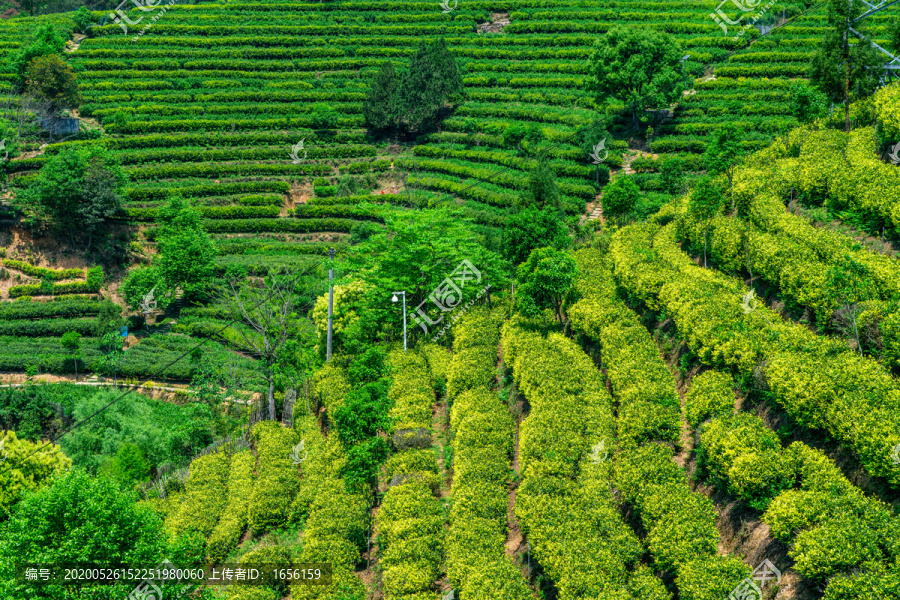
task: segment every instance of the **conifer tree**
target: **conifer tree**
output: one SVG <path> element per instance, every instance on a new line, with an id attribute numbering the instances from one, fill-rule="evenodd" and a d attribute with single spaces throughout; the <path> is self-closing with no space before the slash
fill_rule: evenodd
<path id="1" fill-rule="evenodd" d="M 386 130 L 395 126 L 398 118 L 396 101 L 400 82 L 399 76 L 391 62 L 387 62 L 380 68 L 373 81 L 363 107 L 363 113 L 366 127 L 375 130 Z"/>

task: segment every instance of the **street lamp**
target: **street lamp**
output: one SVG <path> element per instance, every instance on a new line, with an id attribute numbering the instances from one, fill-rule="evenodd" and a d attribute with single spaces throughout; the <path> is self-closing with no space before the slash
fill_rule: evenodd
<path id="1" fill-rule="evenodd" d="M 406 311 L 406 302 L 405 291 L 399 291 L 397 292 L 393 292 L 392 301 L 394 303 L 398 302 L 398 295 L 402 295 L 403 299 L 403 325 L 404 347 L 404 353 L 407 349 L 407 334 Z"/>
<path id="2" fill-rule="evenodd" d="M 683 57 L 680 62 L 682 63 L 683 68 L 686 68 L 686 64 L 685 64 L 687 60 L 690 56 L 690 54 L 684 56 Z M 688 75 L 686 71 L 685 72 L 685 91 L 687 91 L 688 83 Z"/>

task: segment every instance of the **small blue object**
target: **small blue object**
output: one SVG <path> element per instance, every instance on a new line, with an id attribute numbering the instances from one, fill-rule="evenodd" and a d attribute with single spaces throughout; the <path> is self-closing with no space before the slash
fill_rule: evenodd
<path id="1" fill-rule="evenodd" d="M 120 329 L 121 336 L 124 338 L 127 338 L 128 334 L 128 327 L 126 326 L 122 327 Z"/>

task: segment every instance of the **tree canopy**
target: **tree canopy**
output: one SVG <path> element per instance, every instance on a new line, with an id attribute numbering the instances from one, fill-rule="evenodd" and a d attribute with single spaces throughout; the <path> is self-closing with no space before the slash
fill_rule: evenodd
<path id="1" fill-rule="evenodd" d="M 417 133 L 433 128 L 440 121 L 449 104 L 460 101 L 464 95 L 461 71 L 455 59 L 449 51 L 442 37 L 429 43 L 423 40 L 410 60 L 407 70 L 401 74 L 395 71 L 393 67 L 386 65 L 376 74 L 363 107 L 366 126 L 375 130 L 397 128 L 407 133 Z"/>
<path id="2" fill-rule="evenodd" d="M 612 28 L 595 43 L 589 67 L 589 87 L 596 95 L 598 104 L 607 104 L 610 97 L 619 100 L 631 114 L 634 126 L 638 127 L 640 113 L 649 108 L 666 106 L 680 97 L 685 88 L 685 74 L 681 48 L 669 35 L 648 27 L 631 27 L 617 26 Z"/>
<path id="3" fill-rule="evenodd" d="M 863 22 L 850 27 L 851 22 L 869 8 L 862 0 L 828 0 L 827 27 L 823 40 L 813 57 L 809 73 L 810 82 L 824 92 L 832 102 L 845 105 L 845 131 L 850 131 L 850 102 L 867 96 L 875 91 L 885 61 L 881 54 L 867 41 L 861 40 L 851 29 L 866 35 Z"/>
<path id="4" fill-rule="evenodd" d="M 563 216 L 557 209 L 550 207 L 541 209 L 530 207 L 521 210 L 508 218 L 503 229 L 501 241 L 501 252 L 504 258 L 517 265 L 525 261 L 533 250 L 540 247 L 549 246 L 560 249 L 566 248 L 570 243 L 569 230 L 564 221 Z"/>
<path id="5" fill-rule="evenodd" d="M 115 156 L 102 146 L 90 145 L 65 148 L 55 155 L 51 155 L 33 183 L 17 197 L 17 201 L 31 214 L 34 220 L 48 224 L 61 233 L 68 235 L 73 245 L 78 239 L 85 240 L 89 250 L 95 238 L 104 233 L 106 224 L 121 208 L 122 192 L 128 178 Z"/>
<path id="6" fill-rule="evenodd" d="M 37 99 L 46 103 L 46 112 L 54 118 L 60 109 L 76 107 L 81 103 L 81 98 L 76 77 L 71 67 L 58 54 L 51 54 L 31 59 L 26 69 L 25 92 Z"/>
<path id="7" fill-rule="evenodd" d="M 38 27 L 29 43 L 20 49 L 10 54 L 8 65 L 15 76 L 15 81 L 20 90 L 26 86 L 26 74 L 28 67 L 35 58 L 53 54 L 58 54 L 64 50 L 66 38 L 58 32 L 52 24 L 46 23 Z"/>
<path id="8" fill-rule="evenodd" d="M 155 231 L 158 252 L 150 266 L 130 270 L 122 284 L 122 290 L 126 301 L 133 310 L 139 310 L 144 299 L 148 298 L 155 302 L 158 310 L 162 310 L 173 301 L 176 291 L 180 289 L 187 299 L 204 297 L 211 291 L 214 273 L 215 246 L 203 227 L 199 212 L 187 201 L 179 197 L 175 197 L 159 210 L 156 221 L 157 227 Z"/>
<path id="9" fill-rule="evenodd" d="M 8 513 L 26 492 L 34 491 L 47 483 L 56 475 L 70 468 L 72 461 L 62 453 L 59 446 L 53 445 L 39 452 L 35 452 L 44 444 L 40 441 L 34 442 L 19 438 L 14 431 L 0 431 L 0 458 L 4 459 L 0 463 L 0 521 L 4 520 Z M 2 556 L 12 556 L 7 553 Z"/>
<path id="10" fill-rule="evenodd" d="M 28 495 L 20 502 L 6 527 L 0 531 L 0 555 L 24 562 L 61 564 L 82 562 L 100 565 L 143 565 L 154 566 L 160 563 L 166 552 L 165 535 L 160 518 L 151 506 L 138 503 L 134 493 L 125 491 L 111 479 L 93 477 L 81 469 L 75 469 L 35 493 Z M 97 600 L 124 599 L 134 587 L 134 582 L 83 588 L 49 584 L 38 586 L 16 583 L 13 561 L 0 561 L 0 595 L 4 598 L 33 598 L 37 600 L 71 600 L 88 597 Z"/>
<path id="11" fill-rule="evenodd" d="M 546 309 L 551 309 L 560 325 L 565 321 L 564 306 L 573 299 L 574 285 L 578 275 L 577 263 L 570 253 L 552 248 L 540 248 L 533 251 L 526 262 L 518 266 L 518 276 L 519 286 L 516 292 L 517 304 L 524 315 L 535 315 Z"/>

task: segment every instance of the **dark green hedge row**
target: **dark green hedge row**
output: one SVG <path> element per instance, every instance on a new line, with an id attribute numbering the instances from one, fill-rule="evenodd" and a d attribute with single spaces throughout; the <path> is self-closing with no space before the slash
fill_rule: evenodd
<path id="1" fill-rule="evenodd" d="M 93 334 L 96 320 L 88 318 L 76 318 L 74 319 L 60 319 L 28 320 L 22 319 L 6 321 L 0 320 L 0 336 L 49 337 L 57 337 L 69 332 L 76 332 L 85 336 Z"/>
<path id="2" fill-rule="evenodd" d="M 308 204 L 297 206 L 294 212 L 294 216 L 301 219 L 314 218 L 346 218 L 383 221 L 378 208 L 370 208 L 353 205 L 312 205 Z"/>
<path id="3" fill-rule="evenodd" d="M 256 218 L 276 217 L 280 214 L 281 206 L 251 206 L 233 205 L 231 206 L 201 206 L 196 208 L 204 218 L 215 219 Z M 130 219 L 138 221 L 152 221 L 156 218 L 159 208 L 130 208 L 125 210 Z"/>
<path id="4" fill-rule="evenodd" d="M 290 184 L 285 181 L 243 181 L 241 182 L 230 182 L 202 184 L 180 187 L 154 187 L 126 188 L 125 195 L 130 201 L 157 200 L 164 200 L 170 196 L 196 197 L 247 192 L 264 192 L 269 191 L 286 193 L 290 191 Z"/>
<path id="5" fill-rule="evenodd" d="M 204 226 L 207 231 L 213 233 L 264 232 L 300 232 L 304 233 L 324 231 L 349 232 L 356 221 L 350 219 L 332 218 L 286 219 L 235 219 L 216 221 L 205 221 Z"/>
<path id="6" fill-rule="evenodd" d="M 81 298 L 61 298 L 51 302 L 29 301 L 21 301 L 0 303 L 0 322 L 21 319 L 43 319 L 87 317 L 99 314 L 103 302 Z"/>

